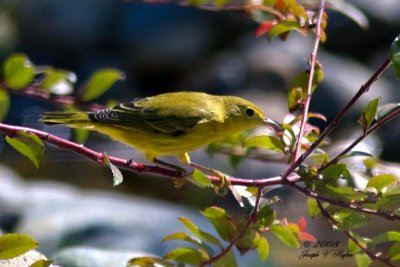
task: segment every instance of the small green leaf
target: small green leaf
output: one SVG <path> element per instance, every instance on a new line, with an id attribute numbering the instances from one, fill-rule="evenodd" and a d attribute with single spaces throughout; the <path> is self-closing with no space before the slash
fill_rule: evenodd
<path id="1" fill-rule="evenodd" d="M 337 179 L 343 177 L 347 178 L 350 177 L 350 174 L 347 168 L 347 165 L 345 164 L 334 164 L 329 166 L 325 169 L 321 173 L 324 179 Z"/>
<path id="2" fill-rule="evenodd" d="M 344 187 L 337 187 L 327 184 L 326 186 L 327 192 L 331 197 L 337 199 L 342 200 L 346 200 L 350 201 L 359 200 L 365 199 L 367 196 L 366 194 L 356 191 L 352 187 L 348 186 Z"/>
<path id="3" fill-rule="evenodd" d="M 371 178 L 368 183 L 366 187 L 369 188 L 374 188 L 379 193 L 383 191 L 386 187 L 396 183 L 397 182 L 397 178 L 393 175 L 389 174 L 384 174 L 382 175 L 378 175 Z"/>
<path id="4" fill-rule="evenodd" d="M 392 231 L 388 231 L 377 236 L 371 240 L 371 244 L 375 245 L 380 244 L 385 242 L 389 242 L 393 241 L 398 242 L 400 241 L 400 232 Z"/>
<path id="5" fill-rule="evenodd" d="M 372 261 L 369 257 L 369 256 L 363 253 L 360 253 L 355 255 L 355 259 L 357 266 L 358 267 L 368 267 L 372 262 Z"/>
<path id="6" fill-rule="evenodd" d="M 216 261 L 211 264 L 212 267 L 237 267 L 238 265 L 237 263 L 233 252 L 232 249 L 222 257 Z"/>
<path id="7" fill-rule="evenodd" d="M 266 205 L 262 207 L 257 214 L 257 222 L 259 222 L 262 227 L 266 227 L 270 225 L 274 222 L 276 215 L 275 210 L 274 210 L 268 205 Z"/>
<path id="8" fill-rule="evenodd" d="M 161 259 L 149 257 L 136 257 L 138 258 L 134 258 L 130 259 L 127 265 L 129 267 L 173 267 L 176 265 L 167 262 Z"/>
<path id="9" fill-rule="evenodd" d="M 50 265 L 54 262 L 50 260 L 40 259 L 39 259 L 29 266 L 30 267 L 47 267 L 52 266 Z"/>
<path id="10" fill-rule="evenodd" d="M 80 99 L 83 101 L 89 101 L 94 99 L 100 96 L 119 80 L 125 79 L 125 75 L 120 71 L 116 69 L 103 69 L 97 71 L 92 75 L 84 88 L 82 94 L 81 92 Z"/>
<path id="11" fill-rule="evenodd" d="M 400 79 L 400 36 L 397 36 L 393 42 L 391 46 L 390 55 L 390 57 L 392 61 L 393 70 L 397 79 Z"/>
<path id="12" fill-rule="evenodd" d="M 104 152 L 103 155 L 104 162 L 109 166 L 112 172 L 113 178 L 113 185 L 114 187 L 117 186 L 123 182 L 123 176 L 121 172 L 115 165 L 110 162 L 108 155 Z"/>
<path id="13" fill-rule="evenodd" d="M 315 198 L 308 198 L 307 200 L 307 204 L 308 210 L 310 217 L 314 218 L 315 217 L 320 214 L 320 210 L 318 206 L 317 202 Z"/>
<path id="14" fill-rule="evenodd" d="M 370 127 L 377 113 L 378 108 L 380 100 L 380 97 L 379 97 L 372 100 L 365 106 L 363 110 L 360 118 L 358 121 L 358 123 L 362 126 L 364 133 Z"/>
<path id="15" fill-rule="evenodd" d="M 76 82 L 77 78 L 75 73 L 68 71 L 60 69 L 56 69 L 49 66 L 44 66 L 46 67 L 37 68 L 37 72 L 44 75 L 44 79 L 40 83 L 40 88 L 50 91 L 52 93 L 59 95 L 64 95 L 72 93 L 72 88 L 71 84 Z M 58 86 L 61 85 L 63 86 Z"/>
<path id="16" fill-rule="evenodd" d="M 301 246 L 300 245 L 295 235 L 286 227 L 279 225 L 271 225 L 269 229 L 273 234 L 285 244 L 293 248 L 298 248 Z"/>
<path id="17" fill-rule="evenodd" d="M 181 247 L 172 250 L 164 255 L 163 259 L 165 260 L 169 260 L 178 262 L 184 264 L 188 264 L 197 266 L 201 264 L 203 261 L 208 259 L 209 258 L 207 254 L 201 252 L 201 251 L 191 248 Z"/>
<path id="18" fill-rule="evenodd" d="M 44 145 L 42 141 L 34 134 L 30 132 L 24 131 L 18 131 L 14 137 L 6 136 L 6 142 L 10 145 L 16 150 L 26 157 L 34 164 L 37 169 L 39 169 L 44 153 Z"/>
<path id="19" fill-rule="evenodd" d="M 303 91 L 301 87 L 291 87 L 288 93 L 288 107 L 290 112 L 292 112 L 296 110 L 301 108 L 303 104 L 303 95 L 302 93 Z"/>
<path id="20" fill-rule="evenodd" d="M 267 239 L 263 237 L 262 237 L 259 242 L 258 247 L 257 245 L 257 250 L 259 254 L 259 257 L 261 261 L 265 261 L 268 258 L 269 254 L 269 243 Z"/>
<path id="21" fill-rule="evenodd" d="M 206 175 L 202 172 L 196 169 L 194 169 L 194 170 L 191 177 L 190 177 L 189 181 L 202 188 L 204 188 L 212 186 L 212 184 L 210 180 L 207 175 Z"/>
<path id="22" fill-rule="evenodd" d="M 347 248 L 349 252 L 354 254 L 355 253 L 359 252 L 361 249 L 353 240 L 349 238 L 348 241 Z"/>
<path id="23" fill-rule="evenodd" d="M 272 136 L 256 136 L 245 141 L 244 146 L 247 147 L 259 147 L 280 152 L 284 152 L 285 145 L 284 142 L 277 138 Z"/>
<path id="24" fill-rule="evenodd" d="M 237 228 L 233 223 L 230 216 L 224 209 L 217 207 L 210 207 L 205 209 L 200 213 L 205 217 L 211 222 L 221 238 L 226 241 L 229 241 L 236 237 L 238 233 L 238 229 Z"/>
<path id="25" fill-rule="evenodd" d="M 21 89 L 29 85 L 32 81 L 35 75 L 35 70 L 33 65 L 25 54 L 14 54 L 7 58 L 4 64 L 4 77 L 7 84 L 10 88 L 15 89 Z"/>
<path id="26" fill-rule="evenodd" d="M 249 227 L 241 237 L 239 240 L 237 240 L 235 244 L 241 255 L 244 255 L 249 250 L 257 247 L 260 239 L 260 235 L 257 231 L 257 230 L 251 227 Z"/>
<path id="27" fill-rule="evenodd" d="M 390 248 L 388 252 L 388 255 L 391 261 L 399 261 L 400 259 L 400 242 L 395 242 Z"/>
<path id="28" fill-rule="evenodd" d="M 9 234 L 6 234 L 2 236 L 0 236 L 0 260 L 4 260 L 16 257 L 36 248 L 39 244 L 29 236 L 24 234 L 12 233 Z"/>
<path id="29" fill-rule="evenodd" d="M 201 230 L 201 229 L 190 220 L 186 218 L 181 217 L 177 219 L 189 230 L 197 237 L 206 242 L 216 245 L 221 248 L 222 248 L 222 244 L 221 243 L 216 237 L 211 234 Z"/>
<path id="30" fill-rule="evenodd" d="M 271 40 L 275 37 L 282 34 L 288 33 L 293 30 L 295 30 L 299 32 L 304 35 L 305 34 L 306 34 L 304 30 L 301 27 L 300 23 L 296 21 L 289 19 L 286 20 L 281 22 L 280 22 L 273 26 L 269 32 L 268 31 L 268 36 L 269 40 Z"/>
<path id="31" fill-rule="evenodd" d="M 9 95 L 6 91 L 1 88 L 0 89 L 0 122 L 4 120 L 8 113 L 10 105 L 10 100 Z"/>
<path id="32" fill-rule="evenodd" d="M 214 252 L 212 248 L 205 243 L 204 242 L 200 242 L 187 234 L 188 233 L 182 232 L 177 232 L 175 233 L 174 233 L 164 237 L 162 240 L 162 242 L 174 240 L 182 240 L 190 243 L 206 251 L 211 255 L 215 253 Z"/>
<path id="33" fill-rule="evenodd" d="M 368 224 L 369 218 L 366 214 L 364 214 L 352 211 L 346 210 L 337 210 L 332 216 L 339 224 L 338 226 L 342 229 L 348 230 L 363 227 Z"/>

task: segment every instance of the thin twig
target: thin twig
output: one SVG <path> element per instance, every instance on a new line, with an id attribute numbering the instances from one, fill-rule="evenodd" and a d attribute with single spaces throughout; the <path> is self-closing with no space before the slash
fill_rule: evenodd
<path id="1" fill-rule="evenodd" d="M 386 213 L 376 210 L 362 207 L 358 206 L 351 202 L 332 199 L 328 197 L 321 195 L 318 193 L 307 188 L 301 186 L 295 183 L 288 183 L 288 187 L 289 186 L 301 192 L 306 195 L 318 200 L 322 201 L 327 202 L 332 205 L 355 211 L 380 217 L 392 221 L 400 221 L 400 215 L 394 214 Z"/>
<path id="2" fill-rule="evenodd" d="M 239 239 L 240 240 L 249 228 L 251 224 L 255 222 L 256 217 L 258 210 L 260 201 L 262 194 L 262 189 L 258 188 L 255 204 L 253 211 L 248 218 L 245 226 L 241 230 L 236 237 L 231 240 L 228 246 L 223 249 L 220 253 L 212 257 L 206 261 L 201 264 L 200 267 L 212 264 L 227 254 L 232 248 L 236 243 Z"/>
<path id="3" fill-rule="evenodd" d="M 343 230 L 342 232 L 350 239 L 366 254 L 373 260 L 375 261 L 379 261 L 387 265 L 392 267 L 396 267 L 395 265 L 391 263 L 389 258 L 386 258 L 380 257 L 376 255 L 371 251 L 363 244 L 356 238 L 354 236 L 351 232 L 347 230 Z M 320 210 L 322 215 L 332 222 L 334 224 L 339 224 L 339 223 L 323 206 L 320 200 L 317 200 L 317 204 Z"/>
<path id="4" fill-rule="evenodd" d="M 298 159 L 301 152 L 301 148 L 304 131 L 308 118 L 308 113 L 311 100 L 312 96 L 312 88 L 314 76 L 316 61 L 317 63 L 317 54 L 321 36 L 321 27 L 322 19 L 324 11 L 325 4 L 325 0 L 321 0 L 319 10 L 318 16 L 316 24 L 316 34 L 315 38 L 314 45 L 311 55 L 310 71 L 309 76 L 307 87 L 307 93 L 306 98 L 304 102 L 303 112 L 298 135 L 297 142 L 294 154 L 294 163 Z"/>

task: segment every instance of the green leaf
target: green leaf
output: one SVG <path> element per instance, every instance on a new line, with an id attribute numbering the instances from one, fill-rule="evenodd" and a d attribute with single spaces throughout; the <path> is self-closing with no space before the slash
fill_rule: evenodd
<path id="1" fill-rule="evenodd" d="M 35 70 L 33 65 L 25 54 L 13 54 L 7 58 L 5 62 L 3 67 L 4 75 L 5 80 L 8 86 L 13 89 L 21 89 L 29 85 L 32 81 L 35 75 Z"/>
<path id="2" fill-rule="evenodd" d="M 68 94 L 72 92 L 72 86 L 66 87 L 70 84 L 75 83 L 77 78 L 75 73 L 68 71 L 54 68 L 49 66 L 46 66 L 41 68 L 37 68 L 36 71 L 43 74 L 46 77 L 42 80 L 40 84 L 40 88 L 47 90 L 54 94 L 63 95 Z M 60 83 L 67 83 L 63 86 L 61 91 L 59 87 Z"/>
<path id="3" fill-rule="evenodd" d="M 293 248 L 298 248 L 301 246 L 300 245 L 295 235 L 286 227 L 279 225 L 271 225 L 269 229 L 273 234 L 285 244 Z"/>
<path id="4" fill-rule="evenodd" d="M 349 238 L 348 241 L 347 248 L 349 252 L 354 254 L 355 253 L 359 252 L 361 249 L 353 240 Z"/>
<path id="5" fill-rule="evenodd" d="M 42 141 L 34 134 L 30 132 L 26 131 L 18 131 L 14 137 L 6 136 L 6 142 L 10 145 L 16 150 L 26 157 L 34 164 L 37 169 L 39 169 L 44 153 L 44 145 Z"/>
<path id="6" fill-rule="evenodd" d="M 201 230 L 201 229 L 190 220 L 186 218 L 181 217 L 177 219 L 189 230 L 197 237 L 206 242 L 216 245 L 221 248 L 222 248 L 222 244 L 221 243 L 216 237 L 211 234 Z"/>
<path id="7" fill-rule="evenodd" d="M 187 234 L 188 233 L 182 232 L 177 232 L 175 233 L 174 233 L 164 237 L 162 240 L 162 242 L 174 240 L 180 240 L 188 242 L 206 251 L 211 255 L 215 253 L 214 252 L 212 248 L 206 244 L 201 242 L 200 242 Z"/>
<path id="8" fill-rule="evenodd" d="M 261 227 L 265 227 L 269 226 L 274 222 L 276 215 L 275 210 L 274 210 L 268 205 L 266 205 L 262 207 L 257 214 L 257 222 L 261 224 L 260 225 Z"/>
<path id="9" fill-rule="evenodd" d="M 282 34 L 288 33 L 293 30 L 295 30 L 299 32 L 304 35 L 305 34 L 306 34 L 304 30 L 301 27 L 300 23 L 296 21 L 289 19 L 286 20 L 281 22 L 280 22 L 273 26 L 268 33 L 268 37 L 270 41 L 271 40 L 275 37 Z"/>
<path id="10" fill-rule="evenodd" d="M 275 137 L 269 136 L 256 136 L 245 141 L 244 146 L 247 147 L 259 147 L 280 152 L 284 152 L 285 145 L 284 142 L 279 139 Z"/>
<path id="11" fill-rule="evenodd" d="M 89 101 L 94 99 L 100 96 L 104 93 L 119 80 L 125 79 L 125 75 L 120 71 L 116 69 L 103 69 L 97 71 L 92 75 L 84 88 L 82 94 L 81 92 L 80 99 L 83 101 Z"/>
<path id="12" fill-rule="evenodd" d="M 395 242 L 390 248 L 388 252 L 388 255 L 391 261 L 396 261 L 400 260 L 400 242 Z"/>
<path id="13" fill-rule="evenodd" d="M 216 261 L 211 264 L 212 267 L 228 267 L 226 266 L 233 267 L 237 267 L 238 265 L 237 263 L 233 252 L 232 249 L 222 257 Z"/>
<path id="14" fill-rule="evenodd" d="M 317 203 L 316 199 L 310 197 L 310 198 L 307 199 L 307 204 L 308 210 L 310 217 L 314 218 L 315 217 L 320 214 L 320 210 Z"/>
<path id="15" fill-rule="evenodd" d="M 384 174 L 382 175 L 378 175 L 371 178 L 368 183 L 366 187 L 369 188 L 374 188 L 377 192 L 378 193 L 382 192 L 385 188 L 397 182 L 397 178 L 393 175 L 389 174 Z"/>
<path id="16" fill-rule="evenodd" d="M 269 243 L 267 239 L 263 237 L 262 236 L 258 244 L 257 248 L 258 254 L 259 252 L 259 257 L 261 261 L 265 261 L 268 257 L 269 253 Z"/>
<path id="17" fill-rule="evenodd" d="M 301 5 L 297 4 L 295 0 L 284 0 L 284 1 L 287 6 L 289 12 L 293 14 L 296 18 L 301 18 L 307 21 L 308 19 L 308 17 L 306 11 Z"/>
<path id="18" fill-rule="evenodd" d="M 54 262 L 50 260 L 40 259 L 39 259 L 29 266 L 30 267 L 47 267 L 52 266 L 50 265 Z"/>
<path id="19" fill-rule="evenodd" d="M 327 184 L 326 185 L 327 193 L 333 198 L 341 200 L 345 200 L 349 201 L 360 200 L 364 199 L 368 196 L 366 194 L 356 191 L 352 187 L 348 186 L 344 187 L 337 187 Z"/>
<path id="20" fill-rule="evenodd" d="M 354 229 L 366 226 L 368 223 L 369 219 L 368 215 L 352 211 L 341 209 L 337 211 L 332 215 L 335 220 L 339 222 L 340 225 L 339 225 L 341 229 L 350 230 L 350 229 Z"/>
<path id="21" fill-rule="evenodd" d="M 243 255 L 249 250 L 257 247 L 260 240 L 260 235 L 257 231 L 257 230 L 250 227 L 245 232 L 241 237 L 239 240 L 237 240 L 235 244 L 240 253 Z"/>
<path id="22" fill-rule="evenodd" d="M 391 46 L 390 55 L 390 59 L 392 60 L 392 64 L 393 70 L 397 79 L 400 79 L 400 35 L 396 37 Z"/>
<path id="23" fill-rule="evenodd" d="M 380 244 L 385 242 L 389 242 L 393 241 L 398 242 L 400 241 L 400 232 L 392 231 L 388 231 L 377 236 L 371 240 L 371 244 L 375 245 Z"/>
<path id="24" fill-rule="evenodd" d="M 189 181 L 202 188 L 204 188 L 212 186 L 212 184 L 210 180 L 207 175 L 206 175 L 202 172 L 196 169 L 194 169 L 194 170 L 189 180 Z"/>
<path id="25" fill-rule="evenodd" d="M 367 105 L 363 110 L 360 119 L 358 120 L 359 124 L 362 126 L 364 133 L 371 125 L 371 124 L 375 118 L 378 108 L 380 100 L 380 97 L 379 97 L 370 101 Z"/>
<path id="26" fill-rule="evenodd" d="M 75 127 L 74 132 L 74 139 L 76 143 L 82 144 L 86 143 L 87 140 L 89 136 L 89 131 L 85 129 L 76 129 Z"/>
<path id="27" fill-rule="evenodd" d="M 372 262 L 372 261 L 369 257 L 369 256 L 363 253 L 359 254 L 357 254 L 355 255 L 355 259 L 357 266 L 358 267 L 368 267 Z"/>
<path id="28" fill-rule="evenodd" d="M 129 267 L 153 267 L 173 267 L 176 265 L 167 262 L 163 260 L 155 258 L 149 257 L 136 257 L 138 258 L 134 258 L 130 259 L 127 265 Z"/>
<path id="29" fill-rule="evenodd" d="M 343 177 L 347 178 L 350 177 L 350 174 L 347 168 L 347 165 L 345 164 L 334 164 L 329 166 L 325 169 L 321 173 L 324 179 L 337 179 Z"/>
<path id="30" fill-rule="evenodd" d="M 21 255 L 31 250 L 36 248 L 39 244 L 29 236 L 24 234 L 12 233 L 9 234 L 6 234 L 2 236 L 0 236 L 0 260 L 4 260 L 16 257 Z"/>
<path id="31" fill-rule="evenodd" d="M 292 112 L 296 110 L 301 108 L 303 104 L 303 95 L 302 93 L 303 91 L 301 87 L 293 87 L 292 89 L 291 87 L 288 93 L 288 107 L 290 112 Z"/>
<path id="32" fill-rule="evenodd" d="M 196 266 L 200 265 L 203 261 L 209 259 L 208 255 L 197 250 L 192 248 L 181 247 L 172 250 L 164 255 L 163 259 L 166 260 L 170 260 L 178 262 L 184 264 L 196 265 Z"/>
<path id="33" fill-rule="evenodd" d="M 10 105 L 10 100 L 9 95 L 6 91 L 1 88 L 0 89 L 0 122 L 4 120 L 8 113 Z"/>
<path id="34" fill-rule="evenodd" d="M 232 240 L 234 238 L 238 235 L 238 229 L 233 223 L 230 216 L 224 209 L 217 207 L 210 207 L 205 209 L 200 213 L 209 220 L 217 231 L 219 235 L 223 240 L 228 241 Z"/>
<path id="35" fill-rule="evenodd" d="M 104 152 L 103 154 L 103 158 L 105 163 L 106 164 L 110 167 L 113 177 L 113 187 L 117 186 L 123 182 L 123 176 L 121 172 L 115 165 L 110 162 L 108 155 Z"/>

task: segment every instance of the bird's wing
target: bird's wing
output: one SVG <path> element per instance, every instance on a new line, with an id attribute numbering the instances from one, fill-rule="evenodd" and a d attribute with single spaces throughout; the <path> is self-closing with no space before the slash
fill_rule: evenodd
<path id="1" fill-rule="evenodd" d="M 140 129 L 152 129 L 167 134 L 179 135 L 185 133 L 199 123 L 207 121 L 207 117 L 203 113 L 205 112 L 196 112 L 196 115 L 189 115 L 194 113 L 190 112 L 183 116 L 178 113 L 174 113 L 172 109 L 167 111 L 168 107 L 153 108 L 135 105 L 139 101 L 133 101 L 135 102 L 122 103 L 113 108 L 101 110 L 97 112 L 91 113 L 90 118 L 95 121 L 105 123 L 127 127 L 130 127 Z"/>

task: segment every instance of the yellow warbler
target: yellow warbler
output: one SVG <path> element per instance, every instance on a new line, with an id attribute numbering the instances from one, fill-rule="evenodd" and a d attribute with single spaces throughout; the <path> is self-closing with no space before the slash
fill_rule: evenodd
<path id="1" fill-rule="evenodd" d="M 217 96 L 199 92 L 176 92 L 168 93 L 120 104 L 112 108 L 91 112 L 47 112 L 41 117 L 43 122 L 53 124 L 64 124 L 70 127 L 92 130 L 108 135 L 113 139 L 129 145 L 145 154 L 148 160 L 155 161 L 157 156 L 176 155 L 183 163 L 190 164 L 190 159 L 187 152 L 207 145 L 213 142 L 221 140 L 237 132 L 262 125 L 274 125 L 273 121 L 267 118 L 256 105 L 242 98 L 233 96 Z"/>

